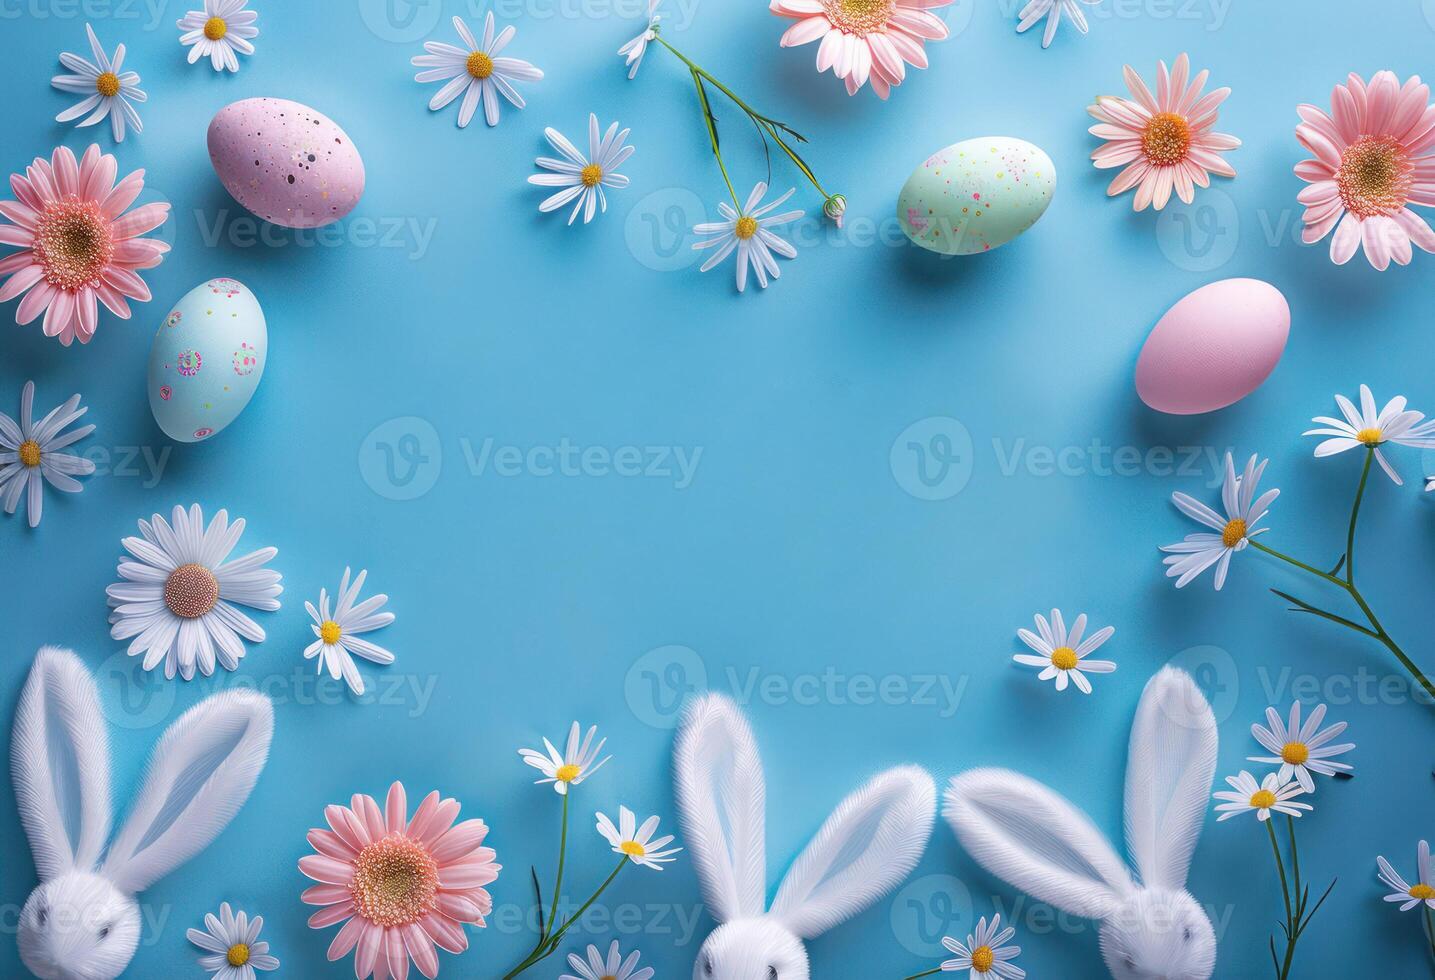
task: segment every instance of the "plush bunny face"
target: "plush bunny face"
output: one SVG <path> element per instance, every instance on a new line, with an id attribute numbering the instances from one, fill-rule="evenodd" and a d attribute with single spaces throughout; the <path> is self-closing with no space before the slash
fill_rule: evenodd
<path id="1" fill-rule="evenodd" d="M 31 894 L 20 915 L 18 942 L 21 960 L 41 980 L 112 980 L 124 970 L 137 947 L 140 933 L 140 912 L 134 899 L 121 893 L 111 882 L 93 873 L 71 872 L 45 882 Z"/>
<path id="2" fill-rule="evenodd" d="M 1101 952 L 1112 975 L 1117 980 L 1208 980 L 1213 974 L 1216 955 L 1216 941 L 1213 927 L 1205 910 L 1185 891 L 1143 890 L 1135 893 L 1104 922 L 1100 934 Z"/>
<path id="3" fill-rule="evenodd" d="M 716 929 L 704 944 L 695 963 L 693 980 L 809 980 L 809 962 L 803 943 L 785 928 L 765 917 L 731 922 Z"/>

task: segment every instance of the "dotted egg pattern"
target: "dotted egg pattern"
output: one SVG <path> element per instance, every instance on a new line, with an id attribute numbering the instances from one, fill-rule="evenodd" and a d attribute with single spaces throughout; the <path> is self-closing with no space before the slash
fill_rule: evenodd
<path id="1" fill-rule="evenodd" d="M 177 369 L 180 375 L 186 377 L 192 377 L 198 374 L 202 366 L 202 358 L 198 351 L 189 349 L 179 353 L 177 357 Z"/>
<path id="2" fill-rule="evenodd" d="M 236 374 L 240 376 L 246 376 L 252 373 L 258 366 L 258 354 L 257 349 L 246 342 L 241 342 L 240 348 L 233 353 L 233 366 Z"/>
<path id="3" fill-rule="evenodd" d="M 902 218 L 908 235 L 920 243 L 930 242 L 936 250 L 958 254 L 987 251 L 1020 235 L 1034 224 L 1044 212 L 1054 190 L 1055 176 L 1039 150 L 1022 144 L 970 141 L 940 150 L 925 161 L 920 172 L 924 180 L 914 176 L 902 201 Z M 993 224 L 993 216 L 1002 219 Z"/>

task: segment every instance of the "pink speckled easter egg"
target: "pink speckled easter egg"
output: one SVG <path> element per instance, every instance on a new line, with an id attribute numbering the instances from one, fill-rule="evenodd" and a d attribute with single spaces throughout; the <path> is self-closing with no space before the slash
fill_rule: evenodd
<path id="1" fill-rule="evenodd" d="M 253 98 L 232 103 L 219 111 L 208 126 L 208 149 L 214 169 L 228 192 L 245 208 L 267 221 L 290 228 L 314 228 L 337 221 L 351 212 L 364 192 L 365 172 L 361 156 L 344 130 L 322 113 L 297 102 L 270 98 Z"/>
<path id="2" fill-rule="evenodd" d="M 1201 414 L 1224 408 L 1249 395 L 1267 379 L 1283 354 L 1290 330 L 1290 311 L 1285 296 L 1273 286 L 1259 280 L 1240 278 L 1214 282 L 1184 297 L 1161 318 L 1149 336 L 1139 356 L 1136 372 L 1137 392 L 1144 403 L 1157 411 L 1181 415 Z"/>

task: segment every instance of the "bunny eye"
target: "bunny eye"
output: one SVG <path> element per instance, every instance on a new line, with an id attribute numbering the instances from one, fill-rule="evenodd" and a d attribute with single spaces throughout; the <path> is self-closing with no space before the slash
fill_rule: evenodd
<path id="1" fill-rule="evenodd" d="M 768 976 L 769 980 L 778 980 L 778 972 L 776 966 L 769 966 Z"/>
<path id="2" fill-rule="evenodd" d="M 98 936 L 101 940 L 105 939 L 109 935 L 111 930 L 109 926 L 105 926 L 99 930 Z"/>
<path id="3" fill-rule="evenodd" d="M 48 910 L 42 906 L 37 912 L 37 921 L 40 926 L 46 925 L 48 917 Z"/>
<path id="4" fill-rule="evenodd" d="M 711 956 L 706 956 L 704 962 L 704 971 L 707 976 L 712 976 L 714 973 L 714 965 Z"/>
<path id="5" fill-rule="evenodd" d="M 1186 942 L 1190 942 L 1194 936 L 1192 930 L 1189 926 L 1184 928 L 1183 933 L 1183 940 Z"/>

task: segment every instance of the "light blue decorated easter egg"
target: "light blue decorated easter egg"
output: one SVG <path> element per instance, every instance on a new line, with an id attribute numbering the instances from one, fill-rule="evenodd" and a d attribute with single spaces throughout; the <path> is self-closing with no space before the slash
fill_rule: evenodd
<path id="1" fill-rule="evenodd" d="M 1011 241 L 1032 227 L 1042 217 L 1052 200 L 1056 186 L 1056 169 L 1050 157 L 1038 147 L 1026 141 L 1008 137 L 986 137 L 962 141 L 935 152 L 912 173 L 899 196 L 897 217 L 904 231 L 915 244 L 945 255 L 968 255 L 989 251 Z"/>
<path id="2" fill-rule="evenodd" d="M 251 400 L 262 377 L 267 357 L 267 329 L 264 314 L 254 294 L 239 281 L 221 276 L 194 288 L 169 309 L 153 340 L 148 365 L 148 393 L 152 412 L 160 428 L 172 439 L 189 444 L 210 439 L 231 424 Z"/>

